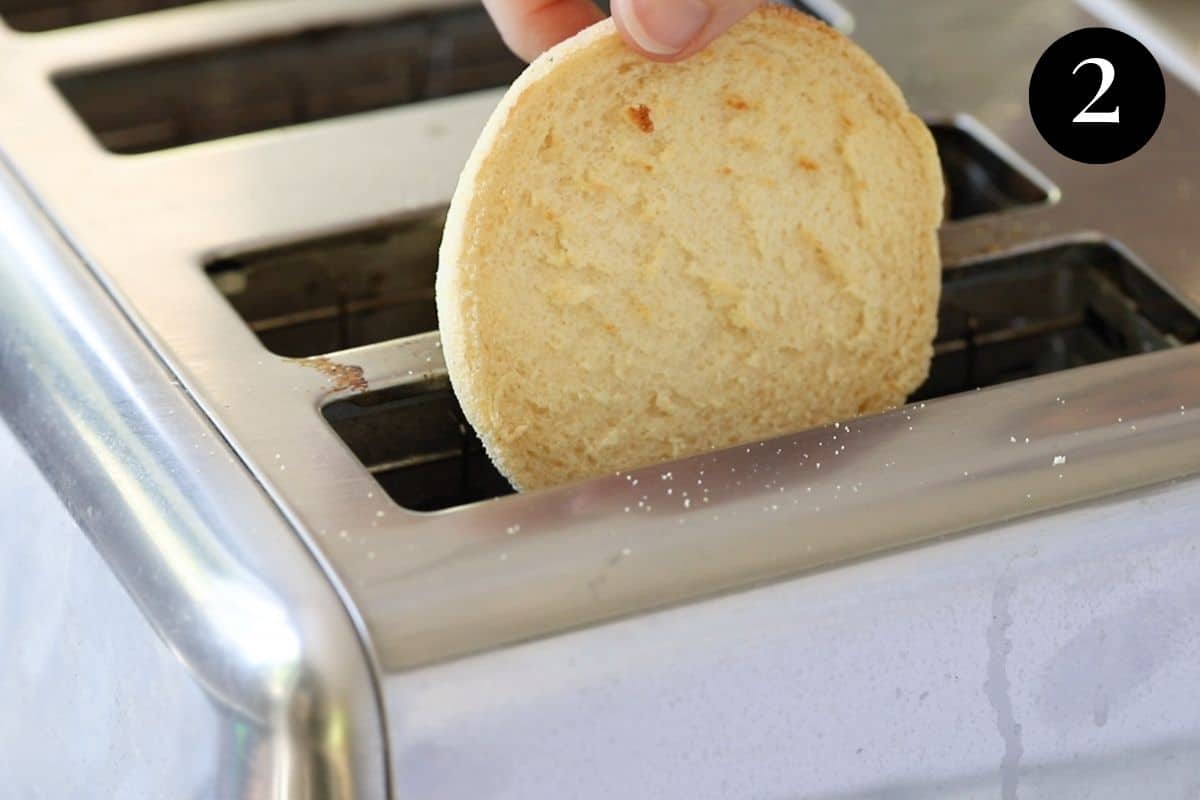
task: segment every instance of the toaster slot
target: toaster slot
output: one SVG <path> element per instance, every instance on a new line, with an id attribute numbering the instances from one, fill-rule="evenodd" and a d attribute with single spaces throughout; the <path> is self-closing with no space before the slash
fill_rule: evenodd
<path id="1" fill-rule="evenodd" d="M 437 18 L 432 22 L 430 60 L 427 94 L 432 97 L 448 96 L 506 85 L 516 78 L 524 66 L 504 45 L 489 17 L 482 13 L 458 13 Z"/>
<path id="2" fill-rule="evenodd" d="M 1120 250 L 1104 242 L 1063 245 L 951 269 L 945 273 L 935 354 L 929 379 L 911 399 L 923 400 L 1200 341 L 1200 320 Z M 513 490 L 492 466 L 443 379 L 424 385 L 370 392 L 334 402 L 324 408 L 325 418 L 398 504 L 414 510 L 434 511 L 507 494 Z"/>
<path id="3" fill-rule="evenodd" d="M 1001 145 L 989 146 L 983 138 L 992 138 L 979 126 L 973 122 L 969 124 L 931 123 L 929 127 L 938 150 L 946 186 L 946 220 L 952 221 L 1050 202 L 1050 193 L 1044 180 L 1035 180 L 1028 170 L 999 152 Z"/>
<path id="4" fill-rule="evenodd" d="M 0 0 L 0 18 L 13 29 L 22 32 L 43 32 L 82 24 L 135 15 L 148 12 L 200 3 L 205 0 Z"/>
<path id="5" fill-rule="evenodd" d="M 323 413 L 327 421 L 368 469 L 387 493 L 401 506 L 417 511 L 433 511 L 512 493 L 512 488 L 493 466 L 476 435 L 463 415 L 445 379 L 426 385 L 415 391 L 410 387 L 379 391 L 351 397 L 326 406 Z"/>
<path id="6" fill-rule="evenodd" d="M 926 399 L 1192 343 L 1200 337 L 1200 320 L 1117 248 L 1103 242 L 1065 245 L 950 270 L 944 276 L 935 354 L 929 379 L 912 399 Z"/>
<path id="7" fill-rule="evenodd" d="M 268 350 L 285 357 L 308 357 L 437 329 L 434 289 L 438 250 L 444 219 L 443 209 L 432 213 L 391 224 L 221 259 L 208 265 L 206 272 Z"/>
<path id="8" fill-rule="evenodd" d="M 103 147 L 117 154 L 136 154 L 412 103 L 509 84 L 520 73 L 524 63 L 509 53 L 481 7 L 449 11 L 411 14 L 398 18 L 309 29 L 283 36 L 59 76 L 54 83 Z"/>

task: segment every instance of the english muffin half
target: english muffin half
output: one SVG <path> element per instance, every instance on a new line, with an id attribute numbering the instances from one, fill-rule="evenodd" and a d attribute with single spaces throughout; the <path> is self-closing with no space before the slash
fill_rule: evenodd
<path id="1" fill-rule="evenodd" d="M 647 61 L 624 46 L 610 19 L 593 26 L 538 58 L 510 88 L 483 131 L 453 196 L 440 253 L 436 300 L 447 369 L 458 400 L 498 468 L 520 489 L 546 487 L 851 418 L 900 404 L 927 377 L 941 280 L 936 231 L 942 218 L 943 184 L 933 139 L 885 72 L 851 41 L 822 23 L 785 7 L 768 5 L 751 14 L 700 54 L 675 65 Z"/>

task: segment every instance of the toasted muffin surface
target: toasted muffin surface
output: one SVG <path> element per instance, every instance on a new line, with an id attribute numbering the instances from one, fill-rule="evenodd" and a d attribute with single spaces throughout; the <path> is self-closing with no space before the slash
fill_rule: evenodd
<path id="1" fill-rule="evenodd" d="M 593 26 L 537 59 L 503 97 L 468 161 L 451 205 L 440 254 L 437 299 L 443 348 L 453 389 L 496 465 L 520 490 L 544 487 L 786 433 L 899 405 L 926 378 L 932 353 L 941 278 L 936 230 L 941 221 L 943 185 L 933 139 L 886 74 L 858 46 L 820 22 L 781 6 L 766 6 L 753 13 L 701 53 L 677 65 L 649 62 L 623 46 L 610 19 Z"/>

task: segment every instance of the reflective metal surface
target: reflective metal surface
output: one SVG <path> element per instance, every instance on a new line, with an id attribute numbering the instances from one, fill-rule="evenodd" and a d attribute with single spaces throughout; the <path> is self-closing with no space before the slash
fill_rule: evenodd
<path id="1" fill-rule="evenodd" d="M 391 718 L 404 723 L 393 753 L 398 789 L 416 797 L 525 798 L 808 798 L 823 800 L 1115 800 L 1195 797 L 1200 726 L 1193 699 L 1200 690 L 1200 546 L 1200 485 L 1195 478 L 979 532 L 694 604 L 638 616 L 391 676 L 386 683 Z"/>
<path id="2" fill-rule="evenodd" d="M 1108 22 L 1110 26 L 1118 27 L 1136 36 L 1150 49 L 1163 64 L 1200 91 L 1200 5 L 1190 0 L 1080 0 L 1080 4 Z"/>
<path id="3" fill-rule="evenodd" d="M 122 776 L 133 787 L 158 780 L 153 796 L 181 796 L 172 791 L 205 786 L 220 798 L 387 797 L 387 739 L 371 663 L 346 608 L 309 552 L 220 436 L 37 211 L 6 169 L 0 169 L 0 414 L 143 614 L 142 632 L 128 630 L 129 614 L 113 614 L 106 642 L 137 642 L 128 653 L 81 655 L 98 670 L 121 663 L 133 673 L 163 663 L 143 647 L 152 628 L 178 661 L 181 676 L 118 685 L 133 696 L 89 700 L 87 694 L 113 685 L 103 673 L 79 675 L 62 687 L 62 696 L 82 699 L 81 717 L 37 718 L 20 730 L 3 730 L 6 756 L 30 745 L 19 738 L 35 730 L 63 739 L 62 753 L 86 753 L 85 739 L 128 733 L 125 721 L 110 727 L 86 716 L 111 710 L 110 700 L 124 702 L 125 712 L 145 711 L 146 693 L 162 687 L 164 694 L 154 699 L 157 715 L 137 719 L 138 736 L 161 737 L 188 733 L 165 750 L 171 759 L 195 752 L 195 769 L 172 776 L 155 763 L 60 763 L 61 770 L 76 767 L 90 778 L 91 791 Z M 42 627 L 55 623 L 52 611 L 74 588 L 55 586 L 50 575 L 29 575 L 27 584 L 6 585 L 28 609 L 26 592 L 41 586 L 47 613 L 24 618 L 20 631 L 4 613 L 6 651 L 19 662 L 5 668 L 4 683 L 20 677 L 21 658 L 37 658 Z M 37 495 L 10 497 L 38 476 L 5 475 L 4 551 L 22 553 L 17 538 L 37 535 Z M 37 772 L 46 762 L 38 758 L 3 773 L 7 790 L 35 797 L 56 783 Z M 94 632 L 50 627 L 53 636 L 85 646 Z M 202 692 L 212 709 L 197 715 L 196 692 L 180 690 L 183 676 Z M 36 556 L 8 566 L 24 570 L 47 569 L 56 562 Z M 48 659 L 70 655 L 65 647 L 41 652 Z M 163 754 L 157 741 L 147 745 L 147 754 Z M 52 738 L 39 742 L 39 755 L 54 745 Z M 58 700 L 46 700 L 40 707 L 50 711 Z M 5 463 L 21 463 L 5 452 Z"/>
<path id="4" fill-rule="evenodd" d="M 23 798 L 211 798 L 244 796 L 246 771 L 230 768 L 238 765 L 237 717 L 210 700 L 189 671 L 155 632 L 8 427 L 0 420 L 0 505 L 6 512 L 0 527 L 0 639 L 6 646 L 0 684 L 0 770 L 8 797 Z"/>
<path id="5" fill-rule="evenodd" d="M 415 3 L 370 0 L 336 5 L 314 0 L 265 1 L 195 6 L 43 35 L 7 36 L 0 45 L 0 98 L 24 112 L 0 118 L 0 145 L 89 262 L 310 543 L 360 613 L 384 668 L 400 669 L 810 570 L 823 564 L 1025 515 L 1197 471 L 1200 451 L 1189 443 L 1200 431 L 1200 351 L 1193 347 L 1117 361 L 951 398 L 829 429 L 572 487 L 429 514 L 410 513 L 395 505 L 322 418 L 318 407 L 356 392 L 435 382 L 443 372 L 435 335 L 389 340 L 300 362 L 270 354 L 212 283 L 203 266 L 228 255 L 425 213 L 445 205 L 472 142 L 499 94 L 484 92 L 133 157 L 104 154 L 54 89 L 47 76 L 417 8 Z M 1200 101 L 1177 80 L 1168 81 L 1168 113 L 1154 141 L 1133 159 L 1101 170 L 1067 161 L 1040 141 L 1025 111 L 1025 80 L 1045 45 L 1067 30 L 1097 22 L 1071 2 L 962 3 L 955 0 L 851 0 L 855 37 L 893 73 L 918 111 L 931 119 L 968 114 L 1057 187 L 1050 201 L 948 223 L 941 241 L 950 267 L 1069 241 L 1109 241 L 1158 276 L 1185 304 L 1200 305 L 1199 236 L 1194 222 Z"/>

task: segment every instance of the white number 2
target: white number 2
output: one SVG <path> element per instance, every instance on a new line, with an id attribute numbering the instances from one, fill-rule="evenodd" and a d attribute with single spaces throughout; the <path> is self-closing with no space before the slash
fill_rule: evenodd
<path id="1" fill-rule="evenodd" d="M 1120 106 L 1109 112 L 1095 112 L 1088 110 L 1096 104 L 1111 87 L 1115 81 L 1116 71 L 1111 61 L 1103 58 L 1088 58 L 1077 65 L 1073 71 L 1073 75 L 1078 73 L 1079 69 L 1086 65 L 1095 65 L 1101 70 L 1101 84 L 1098 92 L 1088 105 L 1073 119 L 1073 123 L 1097 123 L 1120 124 Z"/>

